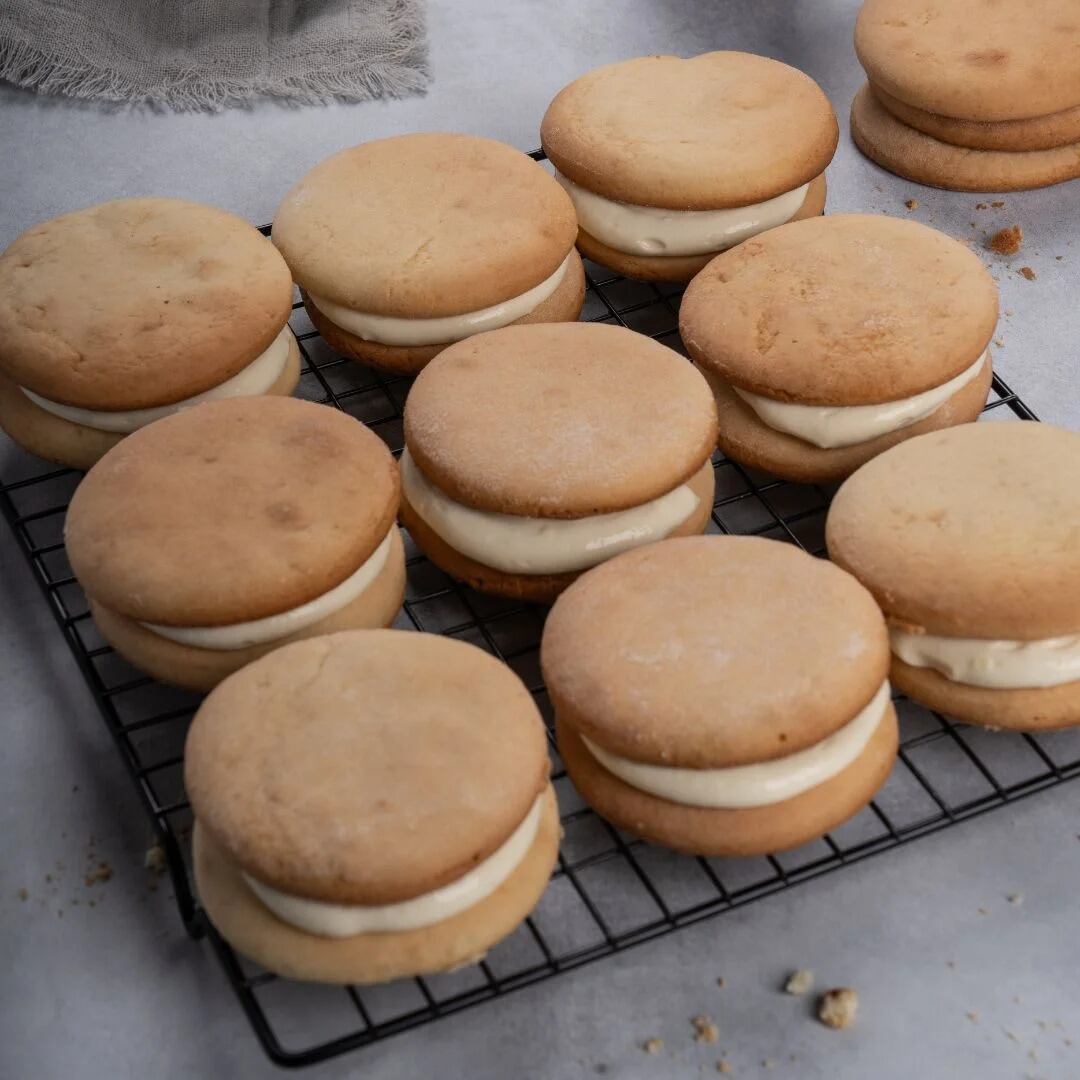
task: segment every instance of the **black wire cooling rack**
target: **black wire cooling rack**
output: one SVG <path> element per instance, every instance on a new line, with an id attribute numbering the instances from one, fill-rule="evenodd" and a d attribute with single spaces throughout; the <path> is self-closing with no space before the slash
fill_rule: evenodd
<path id="1" fill-rule="evenodd" d="M 99 638 L 66 558 L 62 538 L 63 515 L 80 474 L 70 470 L 50 470 L 26 456 L 0 486 L 0 504 L 57 620 L 165 850 L 180 915 L 192 937 L 208 937 L 267 1055 L 281 1065 L 302 1066 L 372 1043 L 776 892 L 1080 775 L 1080 732 L 1009 736 L 961 726 L 900 698 L 902 745 L 891 779 L 869 808 L 818 842 L 774 857 L 750 859 L 694 859 L 653 847 L 615 831 L 584 806 L 569 783 L 552 742 L 554 777 L 565 833 L 555 874 L 536 911 L 519 930 L 477 964 L 453 973 L 371 987 L 330 988 L 284 980 L 254 967 L 233 952 L 208 923 L 192 891 L 189 860 L 190 813 L 182 785 L 182 742 L 199 697 L 158 684 L 129 667 Z M 550 710 L 537 663 L 543 612 L 538 608 L 483 596 L 451 581 L 407 541 L 408 587 L 398 626 L 451 635 L 482 647 L 506 662 L 528 685 L 550 723 Z M 709 531 L 767 536 L 822 554 L 824 520 L 832 490 L 778 481 L 716 455 L 716 499 Z M 396 452 L 402 448 L 402 409 L 410 381 L 378 375 L 331 352 L 297 303 L 292 322 L 305 360 L 298 394 L 339 408 L 365 422 Z M 626 280 L 587 263 L 588 289 L 583 319 L 624 325 L 683 351 L 676 330 L 679 289 Z M 996 375 L 987 411 L 991 418 L 1035 420 L 1032 413 Z"/>

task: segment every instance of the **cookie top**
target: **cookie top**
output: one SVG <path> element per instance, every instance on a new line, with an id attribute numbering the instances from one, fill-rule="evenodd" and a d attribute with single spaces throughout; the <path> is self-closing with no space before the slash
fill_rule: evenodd
<path id="1" fill-rule="evenodd" d="M 1080 434 L 1040 423 L 1010 422 L 969 424 L 913 438 L 872 459 L 845 482 L 834 499 L 827 520 L 827 544 L 831 558 L 855 574 L 875 595 L 890 620 L 909 630 L 949 636 L 1030 641 L 1080 632 Z"/>
<path id="2" fill-rule="evenodd" d="M 274 219 L 273 238 L 301 287 L 343 306 L 366 313 L 415 318 L 448 316 L 478 310 L 523 294 L 553 274 L 574 245 L 577 229 L 575 211 L 567 193 L 539 164 L 512 147 L 490 139 L 461 134 L 411 134 L 369 142 L 338 153 L 314 167 L 287 193 Z"/>
<path id="3" fill-rule="evenodd" d="M 751 537 L 709 536 L 666 540 L 625 553 L 586 573 L 557 600 L 547 620 L 541 648 L 542 670 L 555 710 L 603 748 L 635 761 L 693 768 L 733 766 L 776 759 L 813 745 L 852 720 L 878 691 L 889 670 L 889 644 L 884 621 L 871 595 L 851 575 L 786 543 Z"/>
<path id="4" fill-rule="evenodd" d="M 90 598 L 131 618 L 167 625 L 212 626 L 252 620 L 283 612 L 322 595 L 351 575 L 371 555 L 395 522 L 400 486 L 395 461 L 383 442 L 358 420 L 327 406 L 276 395 L 215 400 L 181 411 L 136 431 L 107 453 L 88 473 L 71 500 L 64 533 L 73 571 Z"/>
<path id="5" fill-rule="evenodd" d="M 526 516 L 573 518 L 623 510 L 657 498 L 688 480 L 710 456 L 716 440 L 716 407 L 705 379 L 681 355 L 649 338 L 620 327 L 591 323 L 551 323 L 508 327 L 473 336 L 445 349 L 417 377 L 405 406 L 405 439 L 412 457 L 427 477 L 453 499 L 477 509 Z"/>
<path id="6" fill-rule="evenodd" d="M 241 868 L 265 884 L 292 895 L 338 903 L 385 904 L 413 898 L 459 878 L 500 847 L 523 820 L 546 783 L 549 767 L 543 724 L 534 701 L 518 677 L 494 657 L 471 645 L 447 637 L 392 630 L 345 631 L 284 646 L 226 679 L 205 699 L 190 728 L 185 751 L 185 783 L 196 816 Z"/>
<path id="7" fill-rule="evenodd" d="M 293 289 L 288 268 L 271 243 L 246 221 L 213 207 L 167 198 L 131 198 L 100 204 L 40 223 L 18 236 L 0 257 L 0 370 L 14 381 L 51 400 L 87 409 L 130 410 L 169 404 L 203 392 L 231 378 L 269 347 L 289 318 Z"/>
<path id="8" fill-rule="evenodd" d="M 715 257 L 687 288 L 680 310 L 680 330 L 689 353 L 702 367 L 734 385 L 771 398 L 808 404 L 857 405 L 908 398 L 946 382 L 973 364 L 988 346 L 998 317 L 998 293 L 992 278 L 976 254 L 948 236 L 918 223 L 878 215 L 838 214 L 785 224 Z"/>
<path id="9" fill-rule="evenodd" d="M 804 73 L 778 61 L 748 53 L 721 50 L 686 59 L 674 56 L 648 56 L 603 66 L 585 74 L 561 90 L 546 111 L 541 127 L 542 146 L 555 167 L 571 180 L 600 195 L 631 204 L 687 210 L 715 209 L 759 203 L 802 186 L 823 172 L 831 160 L 838 141 L 838 125 L 830 103 L 816 83 Z"/>
<path id="10" fill-rule="evenodd" d="M 974 0 L 865 0 L 855 26 L 855 50 L 871 81 L 900 100 L 921 109 L 959 119 L 992 121 L 1038 117 L 1080 105 L 1080 11 L 1075 0 L 1032 0 L 1022 3 Z"/>

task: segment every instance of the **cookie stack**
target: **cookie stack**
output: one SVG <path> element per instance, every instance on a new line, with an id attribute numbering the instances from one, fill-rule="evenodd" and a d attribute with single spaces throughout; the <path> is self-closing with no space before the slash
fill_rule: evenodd
<path id="1" fill-rule="evenodd" d="M 855 27 L 855 49 L 870 82 L 856 94 L 851 113 L 852 138 L 866 155 L 891 172 L 931 186 L 963 191 L 1008 191 L 1041 187 L 1080 177 L 1080 10 L 1074 0 L 1041 0 L 1004 4 L 989 0 L 866 0 Z"/>

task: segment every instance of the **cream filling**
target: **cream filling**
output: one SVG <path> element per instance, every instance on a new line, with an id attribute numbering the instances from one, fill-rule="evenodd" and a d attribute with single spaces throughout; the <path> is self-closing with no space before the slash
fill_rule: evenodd
<path id="1" fill-rule="evenodd" d="M 735 767 L 695 769 L 641 763 L 612 754 L 582 735 L 583 743 L 605 769 L 634 788 L 681 805 L 717 809 L 736 809 L 772 805 L 792 798 L 833 778 L 859 757 L 882 721 L 890 699 L 890 687 L 887 680 L 862 710 L 847 724 L 815 745 L 779 759 Z"/>
<path id="2" fill-rule="evenodd" d="M 297 897 L 276 890 L 244 873 L 243 878 L 261 902 L 283 921 L 303 931 L 324 937 L 341 938 L 367 933 L 400 932 L 428 926 L 445 920 L 487 898 L 506 880 L 523 861 L 535 838 L 539 827 L 543 794 L 534 803 L 521 823 L 495 852 L 461 877 L 440 888 L 405 901 L 384 905 L 343 905 Z"/>
<path id="3" fill-rule="evenodd" d="M 806 198 L 808 184 L 760 203 L 739 207 L 711 210 L 682 210 L 634 205 L 610 200 L 584 188 L 556 171 L 555 177 L 572 198 L 581 228 L 611 248 L 629 254 L 655 256 L 684 256 L 708 254 L 723 251 L 761 232 L 787 222 L 798 212 Z"/>
<path id="4" fill-rule="evenodd" d="M 452 343 L 482 332 L 505 326 L 530 313 L 553 294 L 563 279 L 572 255 L 572 251 L 548 278 L 523 294 L 483 309 L 454 315 L 432 318 L 403 318 L 367 313 L 345 307 L 314 293 L 309 293 L 310 298 L 318 309 L 336 325 L 364 340 L 397 347 L 412 347 Z"/>
<path id="5" fill-rule="evenodd" d="M 891 647 L 894 654 L 907 664 L 917 667 L 932 668 L 953 682 L 990 689 L 1046 688 L 1080 680 L 1080 635 L 1026 641 L 964 638 L 912 633 L 890 626 Z"/>
<path id="6" fill-rule="evenodd" d="M 527 517 L 480 510 L 456 502 L 431 483 L 405 449 L 400 461 L 403 493 L 414 510 L 451 548 L 483 564 L 509 574 L 556 574 L 587 569 L 622 552 L 667 537 L 693 513 L 701 500 L 685 483 L 653 501 L 622 511 L 573 519 Z"/>
<path id="7" fill-rule="evenodd" d="M 128 434 L 146 425 L 185 408 L 211 400 L 241 396 L 254 396 L 265 394 L 281 376 L 286 366 L 293 338 L 290 329 L 286 325 L 266 350 L 238 373 L 226 381 L 199 394 L 167 405 L 136 410 L 108 411 L 86 409 L 51 401 L 22 386 L 23 393 L 40 408 L 68 421 L 97 430 L 122 434 Z"/>
<path id="8" fill-rule="evenodd" d="M 322 595 L 295 608 L 265 618 L 240 623 L 206 627 L 179 627 L 146 622 L 141 624 L 156 634 L 187 646 L 220 651 L 238 650 L 276 640 L 313 625 L 340 610 L 360 596 L 372 583 L 386 564 L 396 526 L 392 526 L 390 531 L 368 559 L 353 573 L 338 585 Z"/>
<path id="9" fill-rule="evenodd" d="M 912 397 L 877 404 L 849 406 L 807 405 L 780 401 L 734 387 L 735 392 L 747 403 L 764 423 L 773 429 L 793 435 L 813 445 L 828 449 L 844 447 L 861 443 L 914 424 L 930 415 L 963 387 L 975 378 L 988 358 L 988 353 L 984 353 L 969 367 L 948 382 Z"/>

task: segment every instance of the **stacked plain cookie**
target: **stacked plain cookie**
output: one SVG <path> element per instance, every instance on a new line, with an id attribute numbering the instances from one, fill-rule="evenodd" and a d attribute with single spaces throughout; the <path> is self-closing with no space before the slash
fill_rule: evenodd
<path id="1" fill-rule="evenodd" d="M 855 48 L 869 80 L 853 101 L 850 126 L 856 143 L 867 156 L 890 171 L 928 185 L 962 191 L 1006 191 L 1039 187 L 1080 177 L 1080 13 L 1074 0 L 1031 0 L 1022 4 L 985 0 L 866 0 L 855 26 Z"/>
<path id="2" fill-rule="evenodd" d="M 671 56 L 643 57 L 595 69 L 566 86 L 551 103 L 541 125 L 542 145 L 578 211 L 578 247 L 588 258 L 633 278 L 686 282 L 718 252 L 773 226 L 823 212 L 826 192 L 824 172 L 837 147 L 838 127 L 829 100 L 809 76 L 778 61 L 740 52 L 712 52 L 688 59 Z"/>

